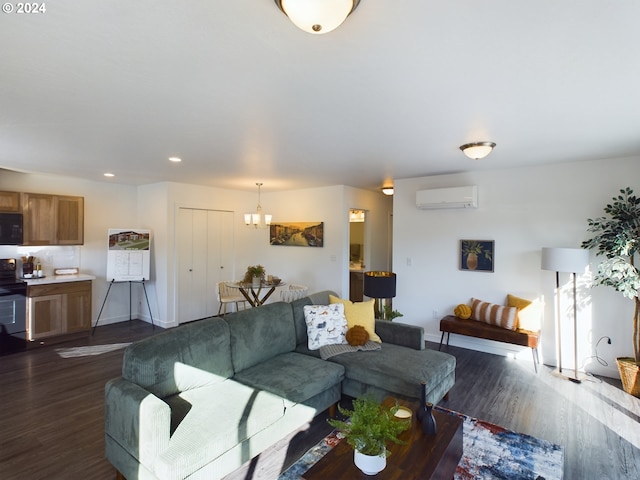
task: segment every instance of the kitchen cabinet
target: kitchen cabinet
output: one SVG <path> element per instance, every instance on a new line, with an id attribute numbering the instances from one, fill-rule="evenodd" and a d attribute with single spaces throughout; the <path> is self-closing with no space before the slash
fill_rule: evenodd
<path id="1" fill-rule="evenodd" d="M 33 340 L 63 334 L 62 320 L 63 322 L 62 303 L 62 295 L 58 294 L 52 295 L 43 295 L 32 297 L 28 299 L 29 335 L 29 340 Z"/>
<path id="2" fill-rule="evenodd" d="M 29 193 L 22 193 L 24 245 L 80 245 L 84 243 L 84 197 Z"/>
<path id="3" fill-rule="evenodd" d="M 91 328 L 91 280 L 84 281 L 51 283 L 49 284 L 27 285 L 27 300 L 28 340 L 35 340 L 62 335 L 83 332 L 89 332 Z"/>
<path id="4" fill-rule="evenodd" d="M 21 212 L 20 196 L 20 192 L 14 192 L 0 191 L 0 212 L 4 212 L 19 213 Z"/>

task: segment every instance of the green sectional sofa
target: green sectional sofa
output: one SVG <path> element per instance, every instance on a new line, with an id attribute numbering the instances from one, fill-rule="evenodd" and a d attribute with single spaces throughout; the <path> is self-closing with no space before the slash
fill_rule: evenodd
<path id="1" fill-rule="evenodd" d="M 308 351 L 303 305 L 328 304 L 328 292 L 321 292 L 290 303 L 279 302 L 227 315 L 223 318 L 213 317 L 175 328 L 130 345 L 124 352 L 122 377 L 109 381 L 105 388 L 105 456 L 126 479 L 218 479 L 233 471 L 280 439 L 310 422 L 316 415 L 337 403 L 342 395 L 355 396 L 370 393 L 380 398 L 390 395 L 402 398 L 420 398 L 419 383 L 424 379 L 427 383 L 427 400 L 437 404 L 454 384 L 455 358 L 445 353 L 424 349 L 423 328 L 392 322 L 377 322 L 376 330 L 383 341 L 380 351 L 344 353 L 323 361 L 316 351 Z"/>

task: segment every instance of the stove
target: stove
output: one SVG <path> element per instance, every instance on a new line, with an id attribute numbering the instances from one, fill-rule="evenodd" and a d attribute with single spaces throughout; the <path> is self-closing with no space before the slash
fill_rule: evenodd
<path id="1" fill-rule="evenodd" d="M 16 279 L 16 259 L 0 259 L 0 356 L 22 350 L 26 349 L 26 300 L 27 286 L 26 282 Z"/>

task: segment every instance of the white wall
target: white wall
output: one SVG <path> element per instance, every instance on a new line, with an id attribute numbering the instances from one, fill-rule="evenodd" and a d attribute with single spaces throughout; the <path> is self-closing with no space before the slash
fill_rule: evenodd
<path id="1" fill-rule="evenodd" d="M 545 363 L 555 364 L 554 299 L 555 273 L 540 270 L 540 251 L 542 247 L 578 247 L 587 237 L 587 218 L 600 216 L 605 205 L 621 188 L 629 186 L 640 193 L 640 158 L 634 158 L 604 160 L 395 180 L 394 211 L 394 270 L 397 274 L 397 295 L 393 306 L 404 314 L 403 322 L 423 326 L 428 340 L 440 342 L 439 318 L 452 312 L 457 303 L 467 303 L 471 297 L 504 304 L 506 293 L 519 294 L 528 298 L 543 297 L 546 303 L 542 340 L 542 353 Z M 588 288 L 588 278 L 583 275 L 580 279 L 580 332 L 579 363 L 585 361 L 592 372 L 616 377 L 615 356 L 630 355 L 632 302 L 613 291 L 604 291 L 606 287 Z M 479 185 L 479 209 L 419 210 L 415 207 L 415 192 L 422 189 L 459 186 Z M 458 267 L 459 243 L 461 239 L 495 240 L 494 273 L 460 271 Z M 502 344 L 452 335 L 450 344 L 499 353 L 520 351 Z M 589 358 L 598 339 L 605 335 L 611 337 L 612 345 L 601 342 L 598 353 L 609 365 L 603 366 Z M 601 259 L 591 254 L 593 271 Z M 562 276 L 563 284 L 570 279 Z"/>

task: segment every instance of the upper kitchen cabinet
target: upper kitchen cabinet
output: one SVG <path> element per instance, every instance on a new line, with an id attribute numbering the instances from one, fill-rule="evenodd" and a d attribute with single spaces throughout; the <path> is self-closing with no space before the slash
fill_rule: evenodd
<path id="1" fill-rule="evenodd" d="M 0 212 L 6 212 L 19 213 L 21 212 L 20 203 L 20 192 L 14 192 L 0 191 Z"/>
<path id="2" fill-rule="evenodd" d="M 22 193 L 24 245 L 80 245 L 84 243 L 84 197 L 65 196 L 46 194 Z"/>

